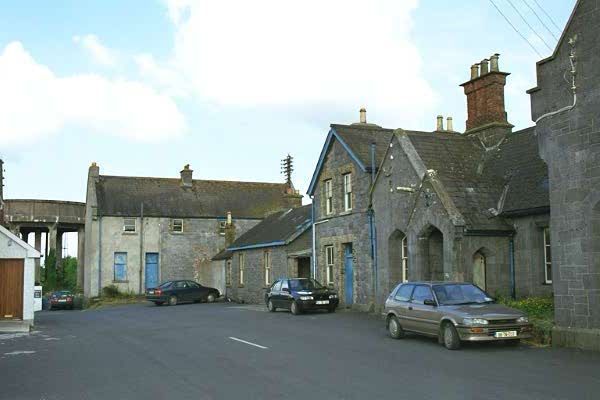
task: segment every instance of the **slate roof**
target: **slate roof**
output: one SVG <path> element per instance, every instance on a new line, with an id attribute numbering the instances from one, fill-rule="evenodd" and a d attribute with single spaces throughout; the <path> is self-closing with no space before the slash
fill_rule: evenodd
<path id="1" fill-rule="evenodd" d="M 234 218 L 262 219 L 267 213 L 286 207 L 285 194 L 286 184 L 203 180 L 194 180 L 191 188 L 182 187 L 178 178 L 129 177 L 111 176 L 101 175 L 96 185 L 98 216 L 139 216 L 142 202 L 144 217 L 178 217 L 182 218 L 225 217 L 229 210 Z"/>
<path id="2" fill-rule="evenodd" d="M 513 211 L 532 213 L 549 206 L 546 164 L 538 156 L 537 138 L 533 134 L 533 128 L 528 128 L 509 135 L 497 149 L 486 150 L 477 137 L 451 133 L 406 131 L 408 137 L 424 163 L 426 168 L 435 170 L 439 180 L 464 218 L 468 229 L 477 230 L 512 230 L 511 226 L 501 217 L 496 216 L 500 206 L 500 215 L 505 215 Z"/>
<path id="3" fill-rule="evenodd" d="M 272 214 L 266 218 L 254 227 L 239 237 L 227 250 L 234 250 L 244 248 L 267 247 L 287 244 L 292 241 L 307 229 L 310 228 L 311 218 L 311 205 L 306 205 L 301 207 L 290 209 Z"/>
<path id="4" fill-rule="evenodd" d="M 349 147 L 367 169 L 370 170 L 371 162 L 371 144 L 375 142 L 375 151 L 376 165 L 379 165 L 382 157 L 384 156 L 390 141 L 393 130 L 384 128 L 371 124 L 354 124 L 350 125 L 332 124 L 331 126 L 342 139 Z"/>
<path id="5" fill-rule="evenodd" d="M 226 249 L 223 249 L 212 258 L 212 261 L 217 261 L 230 259 L 232 256 L 233 254 L 234 253 Z"/>

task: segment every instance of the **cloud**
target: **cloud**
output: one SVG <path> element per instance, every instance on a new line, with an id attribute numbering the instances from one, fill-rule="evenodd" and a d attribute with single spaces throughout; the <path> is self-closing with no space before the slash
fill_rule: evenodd
<path id="1" fill-rule="evenodd" d="M 164 68 L 176 70 L 187 86 L 180 91 L 191 90 L 204 99 L 219 105 L 245 107 L 268 106 L 313 108 L 313 113 L 323 112 L 323 107 L 350 108 L 354 112 L 361 106 L 377 108 L 379 114 L 397 122 L 403 118 L 427 113 L 438 98 L 422 74 L 420 55 L 410 36 L 412 23 L 411 14 L 417 5 L 417 0 L 396 1 L 386 0 L 367 2 L 356 0 L 308 0 L 301 2 L 274 0 L 251 2 L 244 0 L 201 1 L 181 0 L 166 0 L 168 15 L 175 28 L 173 57 L 164 62 Z M 157 79 L 167 76 L 162 68 L 155 68 L 163 74 L 156 74 Z M 182 84 L 174 82 L 172 87 Z"/>
<path id="2" fill-rule="evenodd" d="M 99 64 L 108 67 L 114 67 L 117 63 L 117 58 L 113 51 L 103 45 L 97 36 L 92 34 L 81 36 L 74 36 L 73 39 L 74 43 L 78 44 L 89 53 L 94 61 Z"/>
<path id="3" fill-rule="evenodd" d="M 185 119 L 172 99 L 158 93 L 152 88 L 139 82 L 124 80 L 111 80 L 95 74 L 84 74 L 65 77 L 58 77 L 47 67 L 36 62 L 20 42 L 12 42 L 6 46 L 0 55 L 0 135 L 0 143 L 7 146 L 28 143 L 60 131 L 67 126 L 74 126 L 83 131 L 114 135 L 137 141 L 154 142 L 184 134 L 187 129 Z"/>

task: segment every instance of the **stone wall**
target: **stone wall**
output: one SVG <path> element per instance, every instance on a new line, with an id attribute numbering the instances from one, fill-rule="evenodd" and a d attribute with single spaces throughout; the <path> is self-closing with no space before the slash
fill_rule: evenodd
<path id="1" fill-rule="evenodd" d="M 570 84 L 564 78 L 571 79 L 569 56 L 571 52 L 570 39 L 574 39 L 573 51 L 575 56 L 577 105 L 570 110 L 551 116 L 545 117 L 537 123 L 535 129 L 540 141 L 540 154 L 549 167 L 551 218 L 550 222 L 553 257 L 553 282 L 555 298 L 555 333 L 553 343 L 557 345 L 566 345 L 600 350 L 600 112 L 600 70 L 598 66 L 600 62 L 600 4 L 594 0 L 580 0 L 575 11 L 555 52 L 550 58 L 540 61 L 537 66 L 537 76 L 538 86 L 530 91 L 532 104 L 532 119 L 537 120 L 544 115 L 573 104 L 573 95 Z"/>

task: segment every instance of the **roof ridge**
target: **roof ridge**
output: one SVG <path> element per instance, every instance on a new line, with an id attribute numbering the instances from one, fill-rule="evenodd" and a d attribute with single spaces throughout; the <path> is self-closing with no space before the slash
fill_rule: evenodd
<path id="1" fill-rule="evenodd" d="M 286 183 L 269 182 L 249 181 L 232 180 L 206 179 L 193 179 L 192 182 L 200 182 L 223 183 L 235 183 L 254 184 L 258 184 L 278 186 L 286 186 Z M 99 175 L 100 178 L 106 178 L 129 179 L 137 179 L 144 180 L 151 179 L 155 180 L 174 181 L 179 181 L 180 178 L 161 177 L 141 176 L 130 176 L 108 175 Z"/>

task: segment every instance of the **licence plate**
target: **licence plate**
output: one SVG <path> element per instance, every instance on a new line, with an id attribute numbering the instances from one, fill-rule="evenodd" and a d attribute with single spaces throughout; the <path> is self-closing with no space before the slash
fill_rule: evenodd
<path id="1" fill-rule="evenodd" d="M 153 290 L 149 290 L 148 293 L 148 294 L 152 294 L 150 295 L 154 294 L 154 291 Z"/>
<path id="2" fill-rule="evenodd" d="M 328 304 L 329 304 L 329 300 L 317 300 L 316 303 L 317 305 Z"/>
<path id="3" fill-rule="evenodd" d="M 65 302 L 68 300 L 64 299 L 60 299 L 57 301 L 61 302 Z"/>
<path id="4" fill-rule="evenodd" d="M 499 331 L 501 332 L 496 332 L 494 333 L 494 337 L 501 338 L 512 337 L 516 337 L 517 335 L 517 331 Z"/>

